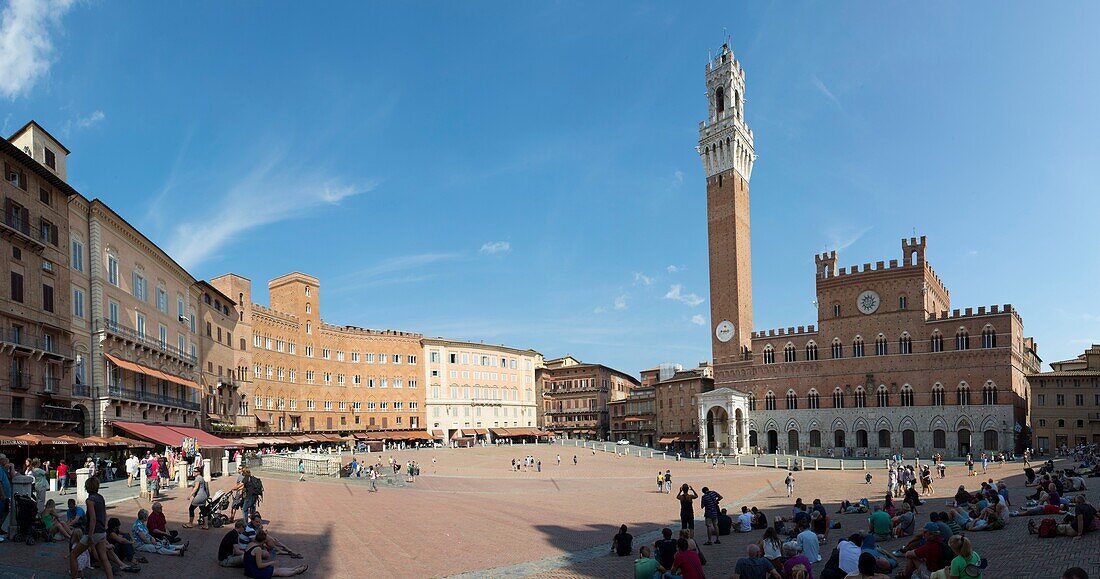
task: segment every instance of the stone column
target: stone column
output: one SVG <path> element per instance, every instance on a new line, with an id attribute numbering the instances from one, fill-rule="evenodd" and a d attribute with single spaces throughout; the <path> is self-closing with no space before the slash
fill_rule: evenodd
<path id="1" fill-rule="evenodd" d="M 82 505 L 87 499 L 87 493 L 85 489 L 85 484 L 90 476 L 90 469 L 85 468 L 81 468 L 75 470 L 76 476 L 75 474 L 77 492 L 77 496 L 76 498 L 78 505 Z"/>
<path id="2" fill-rule="evenodd" d="M 221 476 L 227 476 L 231 472 L 229 469 L 229 456 L 223 456 L 221 463 Z"/>
<path id="3" fill-rule="evenodd" d="M 139 496 L 145 497 L 149 495 L 148 486 L 148 479 L 145 468 L 139 464 L 140 478 L 140 483 Z"/>
<path id="4" fill-rule="evenodd" d="M 211 478 L 211 459 L 205 458 L 203 460 L 203 475 L 205 480 L 209 482 Z"/>
<path id="5" fill-rule="evenodd" d="M 187 472 L 188 467 L 185 463 L 181 462 L 177 464 L 176 472 L 177 484 L 177 488 L 183 489 L 188 487 L 188 483 Z"/>

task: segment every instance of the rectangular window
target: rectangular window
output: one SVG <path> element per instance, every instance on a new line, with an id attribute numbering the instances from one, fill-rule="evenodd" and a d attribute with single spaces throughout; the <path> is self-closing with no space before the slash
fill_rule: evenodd
<path id="1" fill-rule="evenodd" d="M 457 363 L 457 354 L 453 353 L 449 353 L 449 362 L 452 364 Z"/>
<path id="2" fill-rule="evenodd" d="M 167 327 L 162 324 L 158 324 L 159 336 L 159 342 L 162 347 L 166 346 L 167 343 L 168 331 Z"/>
<path id="3" fill-rule="evenodd" d="M 180 320 L 184 321 L 186 312 L 185 311 L 184 300 L 182 296 L 177 296 L 177 313 Z"/>
<path id="4" fill-rule="evenodd" d="M 360 361 L 360 353 L 358 352 L 352 352 L 351 355 L 351 361 L 355 363 L 361 362 Z"/>
<path id="5" fill-rule="evenodd" d="M 1060 406 L 1064 406 L 1065 404 L 1065 396 L 1062 394 L 1057 394 L 1056 397 L 1056 405 Z"/>
<path id="6" fill-rule="evenodd" d="M 146 279 L 136 271 L 132 273 L 132 295 L 143 302 L 147 301 Z"/>
<path id="7" fill-rule="evenodd" d="M 407 363 L 410 364 L 415 365 L 417 361 L 417 357 L 414 355 L 411 355 L 407 356 Z"/>
<path id="8" fill-rule="evenodd" d="M 54 312 L 54 298 L 53 287 L 45 284 L 42 285 L 43 294 L 43 309 L 48 312 Z"/>
<path id="9" fill-rule="evenodd" d="M 117 257 L 109 255 L 108 257 L 107 264 L 108 282 L 115 286 L 119 286 L 119 262 Z"/>
<path id="10" fill-rule="evenodd" d="M 322 351 L 322 358 L 326 360 L 330 359 L 330 350 L 327 348 L 323 348 Z"/>
<path id="11" fill-rule="evenodd" d="M 401 356 L 398 354 L 393 354 L 392 357 L 393 364 L 401 364 Z"/>
<path id="12" fill-rule="evenodd" d="M 336 354 L 336 359 L 339 363 L 345 361 L 345 353 L 342 351 L 337 351 Z"/>
<path id="13" fill-rule="evenodd" d="M 139 338 L 145 338 L 146 319 L 144 315 L 139 312 L 136 316 L 136 327 L 137 333 Z"/>
<path id="14" fill-rule="evenodd" d="M 77 271 L 83 271 L 83 244 L 79 241 L 73 240 L 71 243 L 71 267 Z"/>
<path id="15" fill-rule="evenodd" d="M 288 353 L 291 354 L 296 354 L 296 345 L 294 342 L 290 342 L 289 344 L 288 342 Z"/>
<path id="16" fill-rule="evenodd" d="M 10 295 L 12 300 L 21 303 L 24 301 L 23 275 L 13 271 L 11 274 Z"/>
<path id="17" fill-rule="evenodd" d="M 307 345 L 305 349 L 305 353 L 306 357 L 308 357 L 312 358 L 314 355 L 313 347 L 308 345 Z"/>
<path id="18" fill-rule="evenodd" d="M 48 148 L 44 148 L 44 160 L 46 166 L 52 169 L 56 169 L 56 154 Z M 44 194 L 43 201 L 49 205 L 49 194 L 48 190 L 43 189 Z"/>
<path id="19" fill-rule="evenodd" d="M 186 352 L 186 337 L 182 334 L 177 334 L 177 347 L 180 353 Z"/>
<path id="20" fill-rule="evenodd" d="M 108 309 L 108 316 L 109 322 L 113 325 L 117 326 L 119 322 L 119 307 L 118 303 L 109 300 Z"/>
<path id="21" fill-rule="evenodd" d="M 84 292 L 78 288 L 73 288 L 73 316 L 83 318 L 84 316 Z"/>
<path id="22" fill-rule="evenodd" d="M 253 338 L 254 346 L 254 347 L 258 347 L 256 348 L 262 347 L 263 342 L 263 338 L 259 335 L 254 335 L 254 340 Z"/>
<path id="23" fill-rule="evenodd" d="M 168 310 L 167 293 L 165 289 L 159 286 L 156 290 L 156 299 L 157 309 L 163 313 L 167 314 Z"/>
<path id="24" fill-rule="evenodd" d="M 365 353 L 365 363 L 372 364 L 375 362 L 375 354 L 373 353 Z"/>

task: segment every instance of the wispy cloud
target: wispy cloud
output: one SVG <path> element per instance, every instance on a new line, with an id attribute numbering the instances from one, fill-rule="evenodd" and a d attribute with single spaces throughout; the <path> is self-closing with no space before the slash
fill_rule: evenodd
<path id="1" fill-rule="evenodd" d="M 695 314 L 697 315 L 692 316 L 691 321 L 695 324 L 701 326 L 706 324 L 704 316 L 699 314 Z"/>
<path id="2" fill-rule="evenodd" d="M 96 110 L 87 116 L 77 119 L 76 124 L 78 128 L 89 128 L 104 120 L 106 116 L 104 112 L 100 110 Z"/>
<path id="3" fill-rule="evenodd" d="M 607 312 L 607 308 L 603 306 L 599 306 L 595 308 L 594 307 L 593 313 L 598 314 L 602 314 Z"/>
<path id="4" fill-rule="evenodd" d="M 299 167 L 288 167 L 285 153 L 274 153 L 235 183 L 228 187 L 223 197 L 206 204 L 213 209 L 193 220 L 175 226 L 167 245 L 169 251 L 186 269 L 200 264 L 241 233 L 260 226 L 303 217 L 323 207 L 336 205 L 347 198 L 370 191 L 377 186 L 376 180 L 353 185 L 328 177 L 320 170 L 304 171 Z"/>
<path id="5" fill-rule="evenodd" d="M 652 284 L 653 280 L 651 277 L 647 276 L 643 273 L 639 272 L 633 272 L 633 284 L 636 285 L 648 286 Z"/>
<path id="6" fill-rule="evenodd" d="M 628 308 L 627 300 L 629 296 L 625 294 L 623 294 L 616 297 L 613 305 L 615 310 L 624 310 Z"/>
<path id="7" fill-rule="evenodd" d="M 54 48 L 51 36 L 60 26 L 60 20 L 73 4 L 73 0 L 11 0 L 0 15 L 0 94 L 11 100 L 27 94 L 40 79 L 47 74 L 54 58 Z"/>
<path id="8" fill-rule="evenodd" d="M 673 284 L 664 297 L 667 299 L 681 302 L 691 307 L 697 306 L 705 301 L 705 300 L 696 294 L 692 293 L 683 293 L 683 288 L 681 284 Z"/>
<path id="9" fill-rule="evenodd" d="M 668 265 L 666 269 L 668 273 L 672 274 L 677 273 L 683 270 L 683 266 L 672 265 Z"/>
<path id="10" fill-rule="evenodd" d="M 814 86 L 821 93 L 834 105 L 840 110 L 843 110 L 841 103 L 833 93 L 817 75 L 811 75 L 811 79 Z"/>
<path id="11" fill-rule="evenodd" d="M 497 241 L 495 242 L 487 242 L 483 244 L 479 250 L 480 253 L 486 254 L 490 254 L 506 253 L 510 251 L 510 242 L 506 241 Z"/>
<path id="12" fill-rule="evenodd" d="M 828 248 L 831 250 L 841 251 L 851 246 L 874 227 L 868 226 L 854 232 L 850 228 L 842 227 L 835 227 L 823 232 Z"/>

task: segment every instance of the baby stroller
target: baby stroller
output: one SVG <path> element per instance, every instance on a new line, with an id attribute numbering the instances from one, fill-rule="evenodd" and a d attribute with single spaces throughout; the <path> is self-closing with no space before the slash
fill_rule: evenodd
<path id="1" fill-rule="evenodd" d="M 199 520 L 200 526 L 204 520 L 208 520 L 210 527 L 219 528 L 226 524 L 230 521 L 229 517 L 223 511 L 230 509 L 232 502 L 232 492 L 221 490 L 207 500 L 206 503 L 199 508 L 200 513 Z"/>
<path id="2" fill-rule="evenodd" d="M 15 510 L 15 520 L 17 527 L 12 537 L 12 541 L 24 542 L 28 545 L 33 545 L 38 541 L 50 541 L 51 537 L 38 515 L 38 505 L 36 499 L 31 496 L 18 494 L 14 496 Z"/>

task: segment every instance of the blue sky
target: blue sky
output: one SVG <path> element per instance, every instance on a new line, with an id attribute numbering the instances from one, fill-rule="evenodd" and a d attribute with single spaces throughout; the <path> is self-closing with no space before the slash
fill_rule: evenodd
<path id="1" fill-rule="evenodd" d="M 266 280 L 296 269 L 322 279 L 322 314 L 328 321 L 535 348 L 550 356 L 569 354 L 632 372 L 670 360 L 689 366 L 709 358 L 709 313 L 704 182 L 695 146 L 706 106 L 702 67 L 727 35 L 748 76 L 746 116 L 756 135 L 757 160 L 751 184 L 755 327 L 759 329 L 814 323 L 813 254 L 838 247 L 842 265 L 898 258 L 902 236 L 928 235 L 930 260 L 950 289 L 954 308 L 1013 302 L 1046 361 L 1072 357 L 1100 338 L 1100 259 L 1096 258 L 1100 145 L 1098 6 L 1071 2 L 1045 12 L 1033 4 L 833 2 L 790 3 L 542 2 L 293 4 L 252 2 L 165 4 L 0 0 L 0 121 L 6 136 L 33 117 L 70 147 L 69 180 L 82 193 L 104 199 L 201 278 L 232 271 L 253 279 L 257 301 L 266 303 Z"/>

